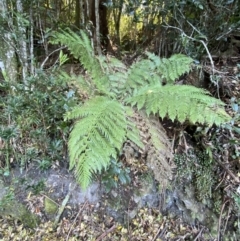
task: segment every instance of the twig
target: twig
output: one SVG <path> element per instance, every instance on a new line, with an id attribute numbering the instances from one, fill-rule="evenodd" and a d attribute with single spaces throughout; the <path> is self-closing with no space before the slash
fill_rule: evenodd
<path id="1" fill-rule="evenodd" d="M 185 235 L 178 237 L 181 238 L 176 241 L 182 240 L 186 240 L 187 237 L 192 235 L 190 234 L 192 233 L 186 233 Z"/>
<path id="2" fill-rule="evenodd" d="M 162 226 L 165 225 L 165 226 L 159 235 L 159 238 L 162 238 L 164 234 L 168 228 L 167 224 L 166 226 L 165 224 L 165 220 L 162 225 Z"/>
<path id="3" fill-rule="evenodd" d="M 233 28 L 231 28 L 231 29 L 217 38 L 215 39 L 218 41 L 223 37 L 230 34 L 233 30 Z"/>
<path id="4" fill-rule="evenodd" d="M 214 190 L 217 190 L 224 180 L 226 173 L 225 171 L 224 174 L 224 175 L 222 179 L 219 183 Z"/>
<path id="5" fill-rule="evenodd" d="M 214 73 L 221 74 L 222 75 L 226 75 L 231 73 L 229 72 L 224 71 L 226 72 L 220 71 L 218 69 L 214 69 Z M 211 70 L 209 66 L 205 65 L 204 67 L 203 65 L 203 69 L 207 72 L 209 71 L 210 73 L 210 69 Z M 212 56 L 214 58 L 219 56 Z"/>
<path id="6" fill-rule="evenodd" d="M 170 152 L 174 153 L 174 149 L 175 139 L 175 131 L 174 134 L 172 141 L 172 148 L 171 146 L 172 151 Z"/>
<path id="7" fill-rule="evenodd" d="M 229 205 L 229 207 L 227 215 L 226 222 L 224 226 L 223 233 L 222 231 L 223 234 L 222 235 L 224 236 L 226 229 L 229 218 L 230 215 L 229 215 L 231 211 L 231 205 Z"/>
<path id="8" fill-rule="evenodd" d="M 220 241 L 220 234 L 221 222 L 223 211 L 227 202 L 229 202 L 229 200 L 228 200 L 224 202 L 222 206 L 219 219 L 218 224 L 218 234 L 217 241 Z"/>
<path id="9" fill-rule="evenodd" d="M 129 215 L 130 211 L 129 213 L 130 207 L 131 198 L 128 203 L 128 207 L 127 216 L 127 229 L 130 237 L 131 233 L 130 235 L 130 228 L 129 225 L 130 227 L 129 223 L 130 225 Z"/>
<path id="10" fill-rule="evenodd" d="M 96 239 L 96 241 L 100 241 L 101 240 L 116 228 L 116 227 L 115 223 L 112 227 L 107 230 Z"/>
<path id="11" fill-rule="evenodd" d="M 217 157 L 216 160 L 223 168 L 238 184 L 240 182 L 238 177 L 233 174 L 229 169 L 230 168 L 225 167 L 225 166 L 219 159 L 219 157 Z"/>
<path id="12" fill-rule="evenodd" d="M 63 46 L 51 52 L 45 59 L 42 63 L 40 67 L 40 69 L 43 69 L 44 66 L 48 60 L 51 55 L 56 52 L 66 48 L 67 47 Z"/>
<path id="13" fill-rule="evenodd" d="M 163 26 L 163 27 L 167 27 L 179 30 L 181 32 L 182 36 L 183 36 L 191 40 L 196 42 L 200 42 L 204 47 L 207 53 L 208 57 L 210 60 L 211 65 L 212 69 L 212 74 L 213 76 L 215 72 L 215 68 L 213 60 L 206 43 L 202 40 L 197 39 L 193 37 L 187 35 L 181 28 L 173 26 L 171 26 L 167 24 L 167 26 Z M 189 25 L 193 28 L 193 30 L 199 33 L 200 34 L 202 33 L 194 27 L 189 21 L 187 21 Z M 220 100 L 219 87 L 218 80 L 215 82 L 217 86 L 217 91 L 218 97 Z"/>
<path id="14" fill-rule="evenodd" d="M 187 35 L 183 30 L 177 27 L 173 26 L 171 26 L 167 24 L 168 25 L 164 26 L 163 27 L 176 29 L 180 31 L 182 35 L 191 40 L 194 41 L 202 43 L 207 53 L 211 63 L 213 73 L 214 73 L 215 67 L 214 68 L 214 63 L 212 59 L 212 57 L 205 42 L 203 40 L 199 40 Z"/>
<path id="15" fill-rule="evenodd" d="M 72 186 L 71 188 L 71 182 L 69 185 L 69 189 L 68 193 L 62 202 L 62 203 L 59 209 L 53 225 L 54 229 L 57 227 L 58 223 L 63 212 L 68 201 L 70 197 L 72 192 L 76 186 L 76 183 L 73 188 Z"/>
<path id="16" fill-rule="evenodd" d="M 191 39 L 198 42 L 201 42 L 203 45 L 207 53 L 211 63 L 212 68 L 212 72 L 214 76 L 215 66 L 214 68 L 214 63 L 212 57 L 212 55 L 210 53 L 206 44 L 203 40 L 198 40 L 196 39 L 191 37 L 189 38 L 193 38 Z M 193 29 L 194 30 L 201 36 L 203 36 L 205 35 L 201 33 L 192 23 L 188 21 L 181 11 L 178 12 L 180 12 L 182 16 Z M 188 37 L 190 36 L 188 36 L 182 31 L 186 37 Z M 203 37 L 205 38 L 206 41 L 207 39 L 207 37 Z"/>
<path id="17" fill-rule="evenodd" d="M 70 234 L 74 225 L 75 224 L 78 217 L 84 208 L 87 202 L 86 200 L 84 204 L 82 207 L 83 208 L 80 208 L 73 222 L 72 223 L 72 224 L 69 229 L 67 236 L 66 241 L 68 241 L 69 237 Z"/>
<path id="18" fill-rule="evenodd" d="M 201 235 L 203 231 L 205 228 L 203 226 L 203 229 L 202 227 L 200 231 L 193 241 L 197 241 L 197 240 Z"/>
<path id="19" fill-rule="evenodd" d="M 157 239 L 157 238 L 161 230 L 161 227 L 160 227 L 157 232 L 153 239 L 151 240 L 154 241 Z"/>

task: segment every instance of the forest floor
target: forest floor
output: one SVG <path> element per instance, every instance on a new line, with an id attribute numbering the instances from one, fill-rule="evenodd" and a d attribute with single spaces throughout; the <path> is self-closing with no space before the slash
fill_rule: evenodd
<path id="1" fill-rule="evenodd" d="M 14 172 L 15 178 L 4 182 L 10 184 L 9 187 L 14 188 L 15 198 L 37 216 L 39 223 L 33 228 L 26 227 L 14 214 L 0 218 L 0 240 L 30 240 L 34 241 L 55 240 L 93 240 L 123 240 L 150 240 L 194 240 L 204 236 L 208 240 L 214 240 L 209 229 L 200 224 L 196 225 L 189 225 L 180 218 L 163 216 L 159 207 L 144 207 L 137 209 L 129 203 L 125 210 L 121 210 L 122 214 L 129 212 L 126 220 L 122 220 L 111 211 L 109 213 L 109 203 L 107 200 L 109 196 L 99 192 L 94 185 L 88 190 L 88 193 L 92 192 L 96 195 L 87 195 L 77 188 L 72 192 L 61 216 L 61 220 L 55 225 L 57 211 L 68 194 L 70 184 L 75 185 L 73 175 L 63 168 L 53 169 L 44 172 L 37 170 L 37 165 L 22 174 Z M 118 196 L 126 199 L 132 195 L 132 189 L 125 187 L 119 187 L 124 189 L 124 196 Z M 46 200 L 54 202 L 47 205 Z M 134 211 L 134 218 L 130 217 Z M 16 203 L 14 209 L 18 208 Z M 53 204 L 57 205 L 56 209 Z"/>
<path id="2" fill-rule="evenodd" d="M 32 164 L 22 172 L 12 169 L 10 177 L 1 177 L 0 188 L 0 197 L 4 196 L 5 201 L 17 206 L 16 202 L 21 203 L 33 214 L 37 217 L 37 224 L 30 228 L 13 214 L 0 216 L 0 240 L 6 241 L 25 240 L 39 241 L 56 240 L 81 240 L 85 241 L 92 240 L 98 241 L 102 240 L 137 241 L 174 241 L 181 240 L 200 241 L 228 240 L 235 241 L 240 240 L 240 137 L 240 68 L 234 61 L 226 65 L 222 62 L 217 64 L 215 71 L 218 78 L 205 80 L 212 94 L 220 97 L 226 104 L 226 110 L 233 118 L 233 122 L 223 128 L 213 127 L 197 140 L 193 135 L 192 130 L 187 128 L 183 129 L 184 137 L 184 144 L 176 138 L 175 150 L 185 152 L 190 146 L 194 149 L 204 146 L 214 161 L 214 165 L 212 175 L 216 175 L 214 184 L 209 189 L 221 190 L 221 198 L 217 213 L 217 223 L 213 224 L 218 228 L 214 232 L 202 222 L 189 223 L 180 216 L 166 215 L 162 212 L 161 203 L 153 207 L 144 206 L 137 208 L 129 202 L 125 210 L 121 210 L 125 219 L 118 218 L 113 211 L 109 211 L 108 192 L 101 191 L 101 184 L 94 184 L 85 194 L 77 187 L 73 176 L 63 164 L 52 165 L 50 169 L 43 171 L 39 170 L 38 165 Z M 142 172 L 143 166 L 139 165 L 139 170 L 130 167 L 131 183 L 117 187 L 110 193 L 121 199 L 127 199 L 132 196 L 133 188 L 141 188 L 135 183 L 139 181 L 136 174 Z M 167 128 L 168 135 L 173 136 L 172 129 L 175 123 L 170 123 Z M 179 172 L 177 171 L 171 185 L 175 185 Z M 205 66 L 205 74 L 210 75 L 212 70 Z M 3 198 L 0 203 L 0 209 L 3 204 Z M 58 214 L 62 215 L 60 220 Z"/>

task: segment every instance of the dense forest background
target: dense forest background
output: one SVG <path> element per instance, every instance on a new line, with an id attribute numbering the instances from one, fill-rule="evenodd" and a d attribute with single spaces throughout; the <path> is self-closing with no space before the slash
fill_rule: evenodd
<path id="1" fill-rule="evenodd" d="M 239 240 L 240 234 L 240 145 L 239 141 L 240 127 L 240 2 L 236 0 L 168 0 L 0 0 L 0 111 L 0 218 L 0 222 L 3 240 L 46 240 L 50 237 L 55 240 L 132 240 Z M 157 183 L 156 193 L 165 201 L 165 197 L 181 210 L 191 211 L 192 216 L 202 212 L 212 218 L 182 216 L 178 213 L 171 221 L 161 217 L 169 210 L 162 204 L 158 211 L 142 209 L 120 225 L 114 218 L 108 218 L 99 211 L 96 218 L 92 213 L 92 206 L 85 203 L 77 209 L 72 208 L 72 216 L 60 219 L 70 196 L 77 192 L 70 188 L 63 202 L 56 209 L 54 218 L 43 214 L 50 207 L 46 200 L 57 201 L 47 197 L 44 181 L 36 177 L 22 185 L 20 176 L 34 170 L 44 175 L 51 170 L 69 170 L 73 171 L 78 184 L 85 190 L 94 182 L 100 182 L 108 199 L 114 191 L 119 200 L 124 199 L 135 189 L 143 188 L 140 179 L 147 177 Z M 192 196 L 190 208 L 183 196 Z M 32 233 L 31 228 L 38 228 L 38 234 Z M 9 227 L 15 227 L 12 232 L 17 234 L 12 236 Z M 130 203 L 124 212 L 130 213 Z M 46 223 L 53 218 L 53 226 Z M 50 231 L 42 231 L 51 226 Z M 18 206 L 19 200 L 24 206 Z M 15 220 L 13 225 L 10 216 Z M 178 222 L 181 217 L 184 223 Z"/>
<path id="2" fill-rule="evenodd" d="M 1 21 L 2 35 L 2 61 L 6 61 L 6 55 L 13 68 L 11 72 L 11 79 L 16 79 L 19 74 L 17 70 L 21 68 L 20 72 L 23 79 L 34 72 L 34 68 L 51 66 L 54 62 L 53 46 L 48 43 L 53 31 L 61 29 L 70 28 L 77 32 L 82 29 L 88 32 L 98 53 L 117 54 L 121 57 L 126 53 L 139 53 L 144 50 L 148 50 L 162 57 L 168 57 L 174 53 L 183 53 L 194 58 L 199 61 L 211 58 L 230 55 L 230 50 L 234 54 L 238 49 L 239 5 L 238 1 L 133 1 L 120 1 L 6 1 L 2 1 L 1 6 L 2 17 Z M 53 62 L 41 63 L 48 56 Z M 6 71 L 8 70 L 6 62 Z"/>

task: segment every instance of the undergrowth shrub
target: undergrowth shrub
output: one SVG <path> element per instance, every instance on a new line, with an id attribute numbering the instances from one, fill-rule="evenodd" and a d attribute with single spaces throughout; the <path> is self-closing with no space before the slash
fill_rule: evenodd
<path id="1" fill-rule="evenodd" d="M 75 99 L 74 91 L 69 88 L 66 82 L 55 77 L 54 72 L 46 73 L 39 71 L 36 75 L 28 78 L 26 82 L 28 84 L 5 82 L 0 86 L 2 94 L 1 97 L 0 137 L 2 141 L 2 150 L 0 158 L 1 162 L 1 167 L 7 167 L 8 170 L 10 165 L 5 165 L 5 158 L 11 159 L 12 164 L 19 164 L 23 165 L 29 161 L 38 161 L 40 167 L 43 168 L 50 166 L 52 161 L 61 161 L 66 155 L 66 141 L 68 137 L 69 129 L 69 124 L 63 120 L 63 114 L 71 109 L 72 106 L 75 105 Z"/>
<path id="2" fill-rule="evenodd" d="M 121 162 L 117 162 L 116 160 L 112 159 L 109 164 L 108 168 L 105 173 L 103 173 L 101 177 L 101 181 L 104 185 L 107 193 L 108 192 L 113 188 L 116 188 L 120 186 L 118 185 L 126 185 L 130 183 L 131 181 L 130 173 L 130 169 L 126 167 L 125 168 Z"/>

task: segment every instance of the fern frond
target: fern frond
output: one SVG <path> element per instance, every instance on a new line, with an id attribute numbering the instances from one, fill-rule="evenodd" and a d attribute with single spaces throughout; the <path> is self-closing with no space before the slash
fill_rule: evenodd
<path id="1" fill-rule="evenodd" d="M 126 112 L 128 121 L 128 125 L 127 138 L 129 140 L 135 145 L 139 148 L 143 150 L 145 148 L 141 137 L 140 134 L 140 130 L 137 125 L 139 124 L 136 121 L 136 111 L 135 111 L 130 107 L 124 107 L 126 108 Z"/>
<path id="2" fill-rule="evenodd" d="M 167 59 L 165 58 L 160 59 L 159 57 L 151 53 L 147 52 L 148 59 L 143 59 L 133 64 L 129 69 L 127 73 L 128 77 L 126 81 L 125 87 L 126 91 L 131 92 L 132 89 L 136 89 L 135 90 L 147 85 L 162 85 L 163 81 L 165 81 L 170 84 L 177 80 L 181 75 L 190 71 L 193 60 L 185 55 L 179 54 L 174 55 Z"/>
<path id="3" fill-rule="evenodd" d="M 150 113 L 157 114 L 157 112 L 161 118 L 168 116 L 172 120 L 176 119 L 182 122 L 188 120 L 193 123 L 201 123 L 210 125 L 215 124 L 219 125 L 230 120 L 230 116 L 224 111 L 224 103 L 219 100 L 214 98 L 210 96 L 208 91 L 193 86 L 181 85 L 171 85 L 161 86 L 155 85 L 157 86 L 147 86 L 141 89 L 134 94 L 134 96 L 128 99 L 128 103 L 130 103 L 133 105 L 137 105 L 137 109 L 145 109 L 148 116 Z"/>
<path id="4" fill-rule="evenodd" d="M 167 59 L 165 58 L 160 59 L 159 57 L 151 53 L 147 52 L 147 54 L 148 58 L 152 60 L 154 62 L 157 69 L 157 73 L 164 79 L 165 79 L 167 83 L 172 84 L 182 75 L 185 73 L 188 73 L 191 69 L 191 64 L 193 63 L 193 59 L 185 55 L 181 54 L 176 54 Z"/>
<path id="5" fill-rule="evenodd" d="M 173 160 L 172 146 L 165 131 L 163 127 L 159 121 L 156 117 L 151 116 L 148 120 L 149 130 L 150 135 L 151 133 L 151 141 L 152 145 L 149 148 L 147 158 L 147 163 L 153 171 L 156 180 L 164 187 L 166 187 L 169 180 L 172 180 L 172 171 L 175 166 Z"/>
<path id="6" fill-rule="evenodd" d="M 172 169 L 174 165 L 172 161 L 173 156 L 172 151 L 172 147 L 170 142 L 163 127 L 159 121 L 156 117 L 152 115 L 148 117 L 141 111 L 135 112 L 133 118 L 132 116 L 132 121 L 137 127 L 140 131 L 141 142 L 144 143 L 144 148 L 139 152 L 145 153 L 147 156 L 146 160 L 148 165 L 153 172 L 156 180 L 158 180 L 160 184 L 167 183 L 172 177 Z"/>
<path id="7" fill-rule="evenodd" d="M 129 92 L 131 94 L 133 89 L 138 89 L 143 86 L 147 84 L 161 84 L 161 80 L 159 74 L 158 76 L 156 72 L 156 68 L 155 63 L 148 59 L 143 59 L 135 63 L 128 69 L 127 74 L 128 77 L 125 84 L 125 91 Z"/>
<path id="8" fill-rule="evenodd" d="M 110 88 L 110 92 L 115 94 L 118 96 L 122 94 L 122 93 L 125 89 L 124 88 L 126 81 L 128 77 L 127 72 L 127 66 L 122 62 L 114 57 L 106 58 L 101 58 L 103 57 L 99 58 L 101 61 L 101 65 L 104 70 L 105 74 L 108 76 Z"/>
<path id="9" fill-rule="evenodd" d="M 95 172 L 100 171 L 108 166 L 111 157 L 117 158 L 117 151 L 121 149 L 123 142 L 127 139 L 126 134 L 128 130 L 130 123 L 127 119 L 124 106 L 120 103 L 116 101 L 108 99 L 109 98 L 99 96 L 86 102 L 81 108 L 77 107 L 65 116 L 66 119 L 78 119 L 70 135 L 68 146 L 69 146 L 70 162 L 70 169 L 74 168 L 76 177 L 76 178 L 84 189 L 89 185 L 92 178 L 92 174 Z"/>
<path id="10" fill-rule="evenodd" d="M 93 48 L 92 48 L 90 40 L 84 31 L 80 31 L 80 36 L 76 33 L 69 29 L 66 30 L 60 30 L 59 32 L 55 32 L 54 35 L 54 39 L 51 40 L 52 43 L 56 44 L 60 42 L 63 45 L 67 46 L 67 47 L 73 56 L 81 61 L 88 73 L 91 77 L 96 89 L 100 92 L 109 95 L 111 94 L 108 92 L 109 88 L 109 83 L 108 79 L 103 70 L 99 61 L 95 56 Z"/>

